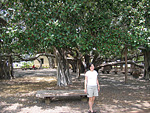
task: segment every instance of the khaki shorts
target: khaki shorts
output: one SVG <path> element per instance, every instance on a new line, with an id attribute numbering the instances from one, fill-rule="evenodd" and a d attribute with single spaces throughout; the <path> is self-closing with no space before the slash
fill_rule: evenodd
<path id="1" fill-rule="evenodd" d="M 99 96 L 98 95 L 98 90 L 97 86 L 87 86 L 87 97 Z"/>

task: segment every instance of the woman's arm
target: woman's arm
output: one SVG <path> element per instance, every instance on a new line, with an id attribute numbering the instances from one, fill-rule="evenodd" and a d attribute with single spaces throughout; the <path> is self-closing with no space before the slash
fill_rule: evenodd
<path id="1" fill-rule="evenodd" d="M 84 92 L 87 93 L 87 76 L 85 76 L 84 87 Z"/>
<path id="2" fill-rule="evenodd" d="M 97 77 L 97 81 L 98 91 L 100 91 L 100 85 Z"/>

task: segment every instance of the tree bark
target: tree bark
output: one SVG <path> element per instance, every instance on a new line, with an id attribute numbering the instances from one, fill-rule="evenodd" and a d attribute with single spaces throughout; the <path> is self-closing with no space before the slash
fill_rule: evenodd
<path id="1" fill-rule="evenodd" d="M 72 59 L 68 60 L 68 61 L 71 66 L 74 73 L 78 72 L 77 71 L 77 60 L 73 60 Z"/>
<path id="2" fill-rule="evenodd" d="M 76 63 L 77 67 L 77 72 L 76 70 L 77 74 L 77 77 L 75 78 L 79 78 L 80 76 L 80 68 L 81 66 L 80 61 L 81 60 L 77 59 L 77 65 Z"/>
<path id="3" fill-rule="evenodd" d="M 42 62 L 38 57 L 37 60 L 40 64 L 39 69 L 43 68 L 42 67 Z"/>
<path id="4" fill-rule="evenodd" d="M 147 48 L 146 50 L 143 50 L 144 56 L 144 79 L 150 79 L 150 52 Z"/>
<path id="5" fill-rule="evenodd" d="M 54 61 L 52 57 L 47 57 L 49 62 L 49 68 L 54 68 L 55 66 Z"/>
<path id="6" fill-rule="evenodd" d="M 60 86 L 67 86 L 68 84 L 72 84 L 72 77 L 69 72 L 69 64 L 66 57 L 65 56 L 65 51 L 63 50 L 59 50 L 55 49 L 56 51 L 56 57 L 58 65 L 57 70 L 57 85 Z"/>
<path id="7" fill-rule="evenodd" d="M 128 70 L 127 57 L 127 46 L 125 46 L 125 85 L 127 82 L 127 78 Z"/>
<path id="8" fill-rule="evenodd" d="M 11 78 L 14 78 L 13 69 L 13 60 L 11 55 L 9 58 L 9 70 L 10 68 L 9 73 Z"/>
<path id="9" fill-rule="evenodd" d="M 88 55 L 83 56 L 85 57 L 86 70 L 90 69 L 88 68 L 90 63 L 90 56 Z"/>
<path id="10" fill-rule="evenodd" d="M 10 69 L 10 68 L 8 60 L 2 60 L 1 56 L 0 58 L 0 79 L 11 79 L 12 70 L 11 72 Z"/>

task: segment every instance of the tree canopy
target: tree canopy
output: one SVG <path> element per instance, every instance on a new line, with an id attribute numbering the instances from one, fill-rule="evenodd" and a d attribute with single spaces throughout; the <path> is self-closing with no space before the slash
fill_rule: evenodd
<path id="1" fill-rule="evenodd" d="M 136 47 L 145 45 L 149 46 L 148 42 L 149 30 L 149 5 L 149 1 L 145 0 L 140 0 L 136 1 L 132 0 L 127 1 L 123 0 L 116 1 L 112 0 L 101 0 L 97 1 L 85 0 L 80 1 L 62 0 L 55 0 L 51 1 L 45 0 L 13 0 L 8 2 L 4 2 L 2 9 L 7 11 L 6 18 L 8 18 L 8 22 L 7 26 L 3 28 L 3 32 L 1 35 L 1 39 L 3 42 L 3 50 L 10 50 L 16 52 L 23 53 L 32 53 L 45 52 L 52 47 L 68 49 L 76 49 L 82 53 L 87 53 L 93 50 L 93 49 L 103 55 L 109 55 L 116 54 L 114 55 L 120 54 L 122 49 L 126 45 L 133 47 Z"/>
<path id="2" fill-rule="evenodd" d="M 66 58 L 68 54 L 72 56 L 77 62 L 71 61 L 69 63 L 76 64 L 77 68 L 83 58 L 87 65 L 89 60 L 94 60 L 91 62 L 97 62 L 96 66 L 102 63 L 102 61 L 109 59 L 113 59 L 117 57 L 121 57 L 124 48 L 131 49 L 143 48 L 148 49 L 150 48 L 150 6 L 150 1 L 144 0 L 116 0 L 81 0 L 83 1 L 75 0 L 34 0 L 13 0 L 9 1 L 1 1 L 1 16 L 6 22 L 1 24 L 2 28 L 0 29 L 2 32 L 0 35 L 0 54 L 3 55 L 12 53 L 22 55 L 26 54 L 35 55 L 40 53 L 45 54 L 55 52 L 58 61 L 59 59 L 58 70 L 58 79 L 59 85 L 64 84 L 71 82 L 68 69 L 68 60 L 67 62 Z M 149 58 L 145 57 L 146 65 L 146 73 L 150 63 Z M 144 53 L 145 56 L 149 55 L 149 53 Z M 12 62 L 11 57 L 10 60 Z"/>

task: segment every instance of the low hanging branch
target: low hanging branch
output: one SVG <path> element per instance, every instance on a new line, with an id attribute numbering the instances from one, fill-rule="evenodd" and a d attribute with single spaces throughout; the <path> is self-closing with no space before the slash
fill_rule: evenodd
<path id="1" fill-rule="evenodd" d="M 120 61 L 122 62 L 116 62 L 106 63 L 101 65 L 96 68 L 96 69 L 100 69 L 102 67 L 109 66 L 113 66 L 121 64 L 125 64 L 125 61 Z M 129 61 L 127 61 L 128 64 L 132 64 L 140 68 L 143 68 L 144 70 L 144 66 L 143 65 L 139 65 L 135 62 Z"/>
<path id="2" fill-rule="evenodd" d="M 46 56 L 55 57 L 55 55 L 46 53 L 40 53 L 33 57 L 27 58 L 23 58 L 23 56 L 19 54 L 15 54 L 11 53 L 12 54 L 0 54 L 0 57 L 4 57 L 17 56 L 23 61 L 31 61 L 35 60 L 39 57 L 42 56 Z"/>

